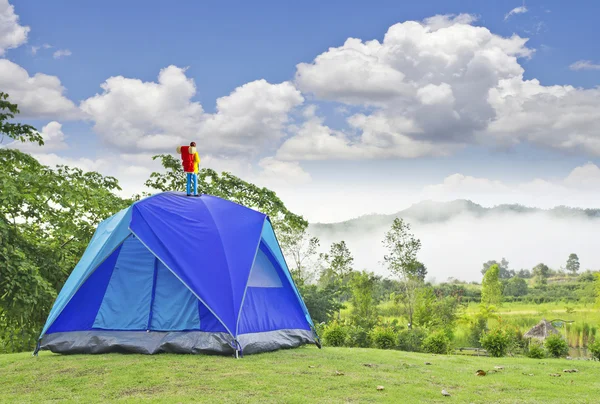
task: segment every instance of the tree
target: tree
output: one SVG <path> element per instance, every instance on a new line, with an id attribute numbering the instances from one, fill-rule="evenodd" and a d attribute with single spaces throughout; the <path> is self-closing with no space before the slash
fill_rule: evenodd
<path id="1" fill-rule="evenodd" d="M 515 276 L 516 274 L 514 270 L 508 270 L 509 262 L 505 258 L 501 258 L 503 259 L 499 262 L 492 260 L 485 262 L 481 271 L 482 275 L 484 275 L 492 265 L 498 265 L 499 269 L 499 279 L 509 279 Z"/>
<path id="2" fill-rule="evenodd" d="M 595 281 L 594 279 L 594 284 L 596 299 L 596 306 L 599 307 L 600 307 L 600 272 L 595 272 L 594 275 Z"/>
<path id="3" fill-rule="evenodd" d="M 316 285 L 306 284 L 298 287 L 301 294 L 313 321 L 316 323 L 321 323 L 331 321 L 336 312 L 337 314 L 341 308 L 341 304 L 339 303 L 338 292 L 333 285 L 327 285 L 323 287 L 319 287 Z"/>
<path id="4" fill-rule="evenodd" d="M 440 330 L 445 332 L 448 337 L 452 336 L 455 325 L 458 319 L 459 299 L 453 296 L 444 296 L 440 294 L 436 296 L 434 289 L 430 287 L 423 287 L 417 291 L 417 298 L 415 304 L 414 321 L 414 325 L 434 331 Z"/>
<path id="5" fill-rule="evenodd" d="M 344 240 L 339 242 L 332 244 L 328 253 L 322 254 L 320 257 L 324 266 L 320 276 L 319 283 L 323 285 L 329 284 L 333 284 L 340 288 L 348 282 L 348 277 L 352 271 L 354 259 Z"/>
<path id="6" fill-rule="evenodd" d="M 505 296 L 509 296 L 518 297 L 526 295 L 528 291 L 528 287 L 527 283 L 524 279 L 517 277 L 513 277 L 507 281 L 504 287 L 503 293 Z"/>
<path id="7" fill-rule="evenodd" d="M 549 267 L 541 262 L 532 269 L 532 272 L 535 278 L 535 282 L 537 286 L 542 286 L 547 284 L 547 279 L 549 275 L 550 271 Z"/>
<path id="8" fill-rule="evenodd" d="M 502 301 L 502 285 L 499 279 L 499 266 L 494 263 L 486 272 L 483 278 L 482 285 L 482 294 L 481 301 L 482 305 L 489 306 L 499 306 Z"/>
<path id="9" fill-rule="evenodd" d="M 16 123 L 6 122 L 10 119 L 14 119 L 16 115 L 20 112 L 17 105 L 12 103 L 8 99 L 9 95 L 0 91 L 0 144 L 2 144 L 6 136 L 16 141 L 25 142 L 32 142 L 40 145 L 44 144 L 42 136 L 33 126 Z"/>
<path id="10" fill-rule="evenodd" d="M 352 322 L 366 329 L 371 329 L 377 321 L 377 306 L 374 297 L 376 278 L 373 274 L 364 271 L 362 272 L 354 272 L 351 277 L 349 284 L 351 292 L 351 312 L 350 317 Z"/>
<path id="11" fill-rule="evenodd" d="M 566 267 L 567 271 L 571 272 L 574 276 L 576 275 L 580 268 L 579 258 L 578 258 L 577 254 L 573 253 L 571 253 L 568 258 L 566 265 Z"/>
<path id="12" fill-rule="evenodd" d="M 421 247 L 421 243 L 410 231 L 410 225 L 406 223 L 400 218 L 396 218 L 392 224 L 391 228 L 385 235 L 383 243 L 388 252 L 384 257 L 384 261 L 391 273 L 398 277 L 402 286 L 402 295 L 401 302 L 403 303 L 408 320 L 408 327 L 412 328 L 414 309 L 417 296 L 416 291 L 422 286 L 426 271 L 425 266 L 417 261 L 417 254 Z"/>
<path id="13" fill-rule="evenodd" d="M 112 191 L 119 189 L 117 180 L 94 172 L 86 173 L 79 169 L 62 166 L 52 169 L 39 163 L 35 158 L 12 148 L 0 148 L 0 273 L 0 340 L 6 339 L 8 335 L 18 332 L 25 344 L 14 349 L 31 349 L 58 291 L 81 256 L 100 221 L 129 205 L 131 201 L 125 200 L 115 195 Z M 6 94 L 0 95 L 0 125 L 3 141 L 5 136 L 16 141 L 32 141 L 43 145 L 41 135 L 31 126 L 5 122 L 19 112 L 17 106 L 8 102 Z"/>
<path id="14" fill-rule="evenodd" d="M 320 243 L 318 237 L 311 237 L 305 228 L 296 227 L 289 232 L 283 234 L 279 237 L 282 249 L 286 257 L 289 257 L 290 271 L 297 285 L 301 285 L 311 281 L 314 274 L 314 268 L 316 264 L 317 253 Z"/>

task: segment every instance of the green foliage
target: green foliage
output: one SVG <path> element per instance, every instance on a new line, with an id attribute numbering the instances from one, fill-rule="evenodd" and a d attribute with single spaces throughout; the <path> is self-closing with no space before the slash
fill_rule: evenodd
<path id="1" fill-rule="evenodd" d="M 567 342 L 559 335 L 553 334 L 546 338 L 544 342 L 545 347 L 549 355 L 556 357 L 563 357 L 568 355 L 569 350 Z"/>
<path id="2" fill-rule="evenodd" d="M 480 341 L 482 346 L 491 356 L 496 357 L 500 357 L 505 356 L 510 346 L 511 342 L 511 337 L 508 331 L 501 327 L 496 327 L 484 334 Z"/>
<path id="3" fill-rule="evenodd" d="M 329 346 L 338 347 L 344 346 L 348 337 L 348 327 L 342 323 L 334 321 L 327 325 L 323 332 L 322 338 L 325 345 Z"/>
<path id="4" fill-rule="evenodd" d="M 371 330 L 370 335 L 373 344 L 376 348 L 383 349 L 394 349 L 396 345 L 397 339 L 397 334 L 393 327 L 386 325 L 378 325 Z"/>
<path id="5" fill-rule="evenodd" d="M 400 297 L 399 301 L 403 304 L 405 312 L 409 322 L 409 328 L 411 328 L 413 323 L 413 314 L 417 295 L 417 291 L 422 285 L 427 272 L 425 266 L 417 260 L 417 255 L 421 247 L 421 241 L 415 237 L 410 231 L 410 225 L 399 218 L 395 218 L 390 229 L 386 233 L 384 237 L 383 244 L 388 253 L 384 257 L 384 261 L 390 272 L 399 278 L 401 284 Z"/>
<path id="6" fill-rule="evenodd" d="M 436 331 L 426 337 L 423 341 L 422 346 L 422 350 L 425 352 L 437 354 L 447 354 L 450 349 L 450 340 L 444 332 L 440 331 Z"/>
<path id="7" fill-rule="evenodd" d="M 16 141 L 25 142 L 33 142 L 42 145 L 44 144 L 42 136 L 33 126 L 8 122 L 7 121 L 14 118 L 20 112 L 17 105 L 12 103 L 8 99 L 9 95 L 0 91 L 0 144 L 2 144 L 5 136 Z"/>
<path id="8" fill-rule="evenodd" d="M 345 345 L 349 347 L 353 347 L 366 348 L 371 347 L 372 343 L 371 336 L 368 329 L 365 328 L 358 325 L 350 325 L 347 330 L 348 330 L 347 336 L 346 340 Z"/>
<path id="9" fill-rule="evenodd" d="M 530 358 L 537 359 L 541 359 L 546 357 L 546 352 L 543 346 L 537 342 L 531 341 L 527 351 L 526 352 L 526 356 Z"/>
<path id="10" fill-rule="evenodd" d="M 338 293 L 333 285 L 327 285 L 323 287 L 319 287 L 315 285 L 308 284 L 299 286 L 299 291 L 312 318 L 315 323 L 329 322 L 342 307 L 338 300 Z"/>
<path id="11" fill-rule="evenodd" d="M 492 260 L 485 262 L 481 271 L 482 275 L 485 275 L 488 270 L 494 265 L 497 265 L 499 270 L 499 278 L 504 280 L 509 279 L 515 276 L 516 274 L 514 270 L 509 270 L 509 262 L 505 258 L 501 258 L 503 259 L 499 262 Z"/>
<path id="12" fill-rule="evenodd" d="M 597 361 L 600 361 L 600 339 L 598 340 L 588 346 L 589 351 L 593 359 Z"/>
<path id="13" fill-rule="evenodd" d="M 594 272 L 594 285 L 596 300 L 596 306 L 599 307 L 600 307 L 600 272 L 596 272 L 595 274 Z"/>
<path id="14" fill-rule="evenodd" d="M 341 291 L 346 292 L 348 281 L 353 269 L 353 265 L 354 259 L 344 240 L 331 245 L 329 252 L 325 254 L 321 254 L 321 259 L 323 263 L 324 267 L 319 279 L 319 284 L 324 285 L 334 285 Z"/>
<path id="15" fill-rule="evenodd" d="M 576 275 L 580 268 L 579 258 L 578 258 L 577 254 L 571 253 L 568 258 L 566 265 L 566 269 L 571 272 L 572 272 L 573 275 Z"/>
<path id="16" fill-rule="evenodd" d="M 451 338 L 458 316 L 459 302 L 455 297 L 447 296 L 435 296 L 433 288 L 429 287 L 425 287 L 418 290 L 416 300 L 413 320 L 415 326 L 422 327 L 432 330 L 442 330 Z"/>
<path id="17" fill-rule="evenodd" d="M 424 339 L 427 337 L 427 333 L 425 330 L 418 328 L 412 328 L 414 329 L 403 330 L 398 333 L 398 348 L 403 351 L 416 352 L 421 352 Z"/>
<path id="18" fill-rule="evenodd" d="M 518 297 L 527 295 L 528 291 L 528 285 L 524 278 L 514 277 L 507 281 L 504 287 L 503 292 L 504 296 L 509 296 Z"/>
<path id="19" fill-rule="evenodd" d="M 488 329 L 487 326 L 487 319 L 483 316 L 476 316 L 472 321 L 469 326 L 469 336 L 468 340 L 473 346 L 477 347 L 481 347 L 481 339 Z"/>
<path id="20" fill-rule="evenodd" d="M 481 300 L 482 304 L 487 305 L 492 305 L 497 306 L 502 303 L 502 285 L 499 279 L 499 269 L 498 265 L 494 264 L 488 269 L 484 275 L 482 283 L 482 295 Z"/>
<path id="21" fill-rule="evenodd" d="M 365 272 L 354 272 L 349 283 L 351 291 L 351 308 L 350 318 L 353 323 L 368 329 L 372 327 L 377 321 L 378 310 L 374 298 L 374 289 L 376 281 L 376 277 L 372 274 Z"/>
<path id="22" fill-rule="evenodd" d="M 542 263 L 540 263 L 534 267 L 532 271 L 534 276 L 536 285 L 539 286 L 543 286 L 547 284 L 547 279 L 550 273 L 550 270 L 548 266 Z"/>

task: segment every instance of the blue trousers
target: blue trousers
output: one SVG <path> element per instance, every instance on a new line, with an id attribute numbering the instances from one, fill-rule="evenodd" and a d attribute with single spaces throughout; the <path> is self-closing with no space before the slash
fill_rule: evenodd
<path id="1" fill-rule="evenodd" d="M 193 187 L 194 195 L 198 195 L 197 188 L 197 174 L 195 173 L 186 173 L 187 175 L 187 186 L 186 188 L 188 197 L 190 194 L 190 188 L 192 181 L 193 183 Z"/>

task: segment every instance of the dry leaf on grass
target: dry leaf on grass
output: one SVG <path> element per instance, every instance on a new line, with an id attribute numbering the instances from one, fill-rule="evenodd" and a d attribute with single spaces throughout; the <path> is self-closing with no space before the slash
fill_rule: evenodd
<path id="1" fill-rule="evenodd" d="M 384 386 L 377 386 L 377 390 L 380 391 L 384 390 Z"/>
<path id="2" fill-rule="evenodd" d="M 342 372 L 336 371 L 335 374 L 336 376 L 340 376 L 345 374 Z"/>
<path id="3" fill-rule="evenodd" d="M 486 372 L 483 370 L 477 370 L 475 374 L 477 375 L 475 376 L 486 376 Z"/>
<path id="4" fill-rule="evenodd" d="M 563 372 L 568 373 L 575 373 L 579 371 L 576 369 L 566 369 L 564 370 L 563 371 Z"/>
<path id="5" fill-rule="evenodd" d="M 444 388 L 441 392 L 442 395 L 446 396 L 450 396 L 450 395 Z"/>

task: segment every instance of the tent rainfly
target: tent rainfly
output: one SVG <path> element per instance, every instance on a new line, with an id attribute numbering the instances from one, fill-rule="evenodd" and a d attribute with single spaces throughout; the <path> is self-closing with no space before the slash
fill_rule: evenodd
<path id="1" fill-rule="evenodd" d="M 534 326 L 528 331 L 524 335 L 525 338 L 534 338 L 540 340 L 544 340 L 552 334 L 556 334 L 560 335 L 560 333 L 550 322 L 543 318 L 538 324 Z"/>
<path id="2" fill-rule="evenodd" d="M 229 354 L 254 353 L 295 347 L 308 343 L 320 345 L 310 316 L 289 272 L 269 218 L 262 213 L 214 196 L 188 197 L 182 193 L 166 192 L 154 195 L 137 202 L 100 223 L 86 250 L 58 295 L 41 334 L 36 351 L 46 349 L 56 353 L 87 353 L 132 352 L 150 354 L 165 352 L 178 353 L 212 353 Z"/>

